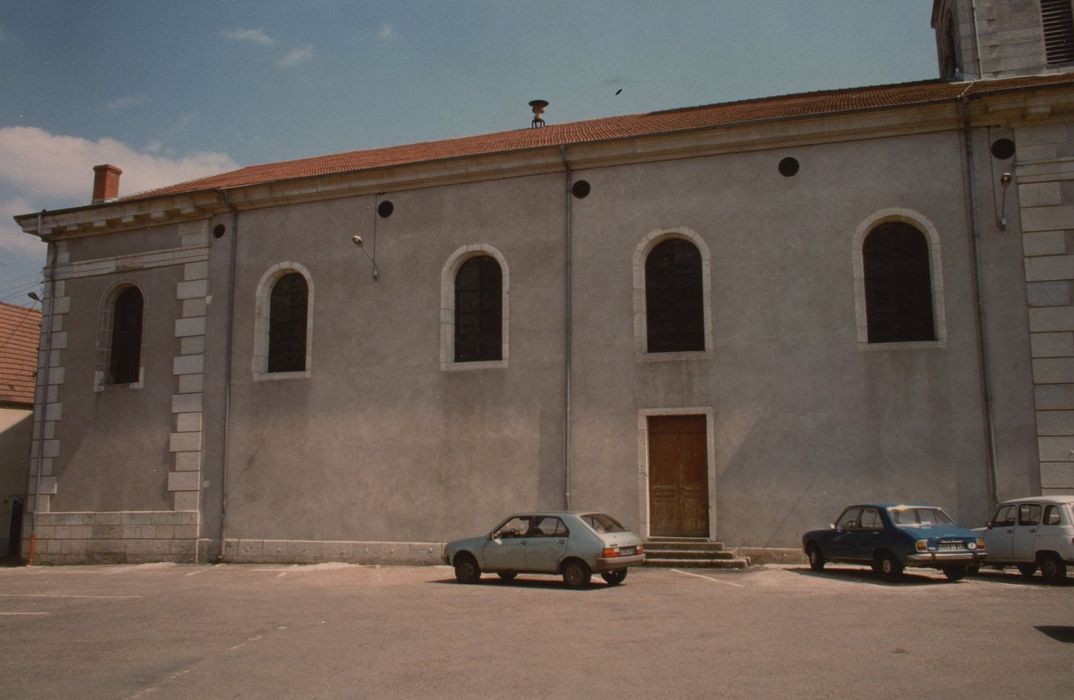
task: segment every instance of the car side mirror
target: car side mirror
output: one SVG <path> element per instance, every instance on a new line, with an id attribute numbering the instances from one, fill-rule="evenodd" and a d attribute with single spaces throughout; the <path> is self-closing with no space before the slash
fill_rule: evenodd
<path id="1" fill-rule="evenodd" d="M 988 529 L 992 529 L 994 526 L 994 522 L 992 521 L 988 521 L 986 524 L 986 528 Z"/>

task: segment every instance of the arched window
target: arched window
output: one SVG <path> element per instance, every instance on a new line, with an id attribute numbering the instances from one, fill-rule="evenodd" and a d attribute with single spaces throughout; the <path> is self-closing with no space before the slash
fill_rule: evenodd
<path id="1" fill-rule="evenodd" d="M 703 292 L 702 257 L 697 247 L 690 240 L 674 237 L 660 242 L 648 254 L 645 261 L 645 288 L 647 351 L 651 353 L 694 351 L 705 351 L 704 296 Z"/>
<path id="2" fill-rule="evenodd" d="M 116 295 L 112 307 L 112 322 L 108 379 L 109 384 L 132 384 L 140 381 L 142 330 L 143 332 L 143 299 L 141 291 L 136 286 L 126 286 Z"/>
<path id="3" fill-rule="evenodd" d="M 868 339 L 869 343 L 932 341 L 937 339 L 934 320 L 932 278 L 929 243 L 927 237 L 915 227 L 900 221 L 889 221 L 874 228 L 867 234 L 862 245 L 862 258 Z"/>
<path id="4" fill-rule="evenodd" d="M 468 259 L 460 265 L 455 275 L 454 294 L 454 362 L 498 361 L 502 359 L 502 307 L 503 277 L 501 267 L 495 258 L 487 255 L 478 255 Z"/>
<path id="5" fill-rule="evenodd" d="M 308 286 L 303 275 L 296 272 L 289 272 L 278 278 L 272 288 L 269 307 L 269 334 L 267 371 L 271 373 L 280 372 L 300 372 L 306 369 L 308 305 Z"/>

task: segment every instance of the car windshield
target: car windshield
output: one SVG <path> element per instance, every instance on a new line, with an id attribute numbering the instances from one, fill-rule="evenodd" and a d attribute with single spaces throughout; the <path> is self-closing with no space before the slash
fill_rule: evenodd
<path id="1" fill-rule="evenodd" d="M 626 528 L 609 515 L 600 513 L 593 513 L 580 516 L 583 522 L 590 526 L 598 533 L 610 533 L 627 532 Z"/>
<path id="2" fill-rule="evenodd" d="M 887 509 L 895 526 L 921 527 L 936 524 L 954 524 L 953 520 L 939 508 L 909 507 L 897 507 Z"/>

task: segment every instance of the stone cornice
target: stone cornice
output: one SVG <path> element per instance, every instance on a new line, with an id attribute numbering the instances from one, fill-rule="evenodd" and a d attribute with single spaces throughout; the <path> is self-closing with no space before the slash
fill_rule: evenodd
<path id="1" fill-rule="evenodd" d="M 366 170 L 277 181 L 226 190 L 214 190 L 108 203 L 44 213 L 42 231 L 37 231 L 37 213 L 15 217 L 25 233 L 55 240 L 203 219 L 231 210 L 248 210 L 339 198 L 561 172 L 566 166 L 575 171 L 606 167 L 765 150 L 773 150 L 960 130 L 963 126 L 961 101 L 949 99 L 937 102 L 799 117 L 795 116 L 652 135 L 569 144 L 502 153 L 483 154 Z M 1004 127 L 1069 118 L 1074 114 L 1074 88 L 1064 86 L 1014 89 L 969 97 L 969 113 L 972 127 Z"/>

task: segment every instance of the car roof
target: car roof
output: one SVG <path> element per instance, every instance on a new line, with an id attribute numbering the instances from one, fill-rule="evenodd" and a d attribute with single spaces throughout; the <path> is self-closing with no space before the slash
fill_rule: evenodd
<path id="1" fill-rule="evenodd" d="M 1028 503 L 1065 504 L 1074 503 L 1074 495 L 1051 495 L 1049 496 L 1024 497 L 1022 498 L 1005 500 L 999 504 L 1001 505 Z"/>
<path id="2" fill-rule="evenodd" d="M 526 511 L 518 511 L 507 517 L 528 516 L 552 516 L 556 517 L 589 515 L 594 514 L 608 514 L 603 511 L 593 510 L 572 510 L 568 511 L 558 510 L 530 510 Z"/>
<path id="3" fill-rule="evenodd" d="M 875 507 L 880 509 L 903 508 L 918 508 L 943 509 L 938 506 L 932 505 L 906 503 L 884 502 L 872 502 L 868 503 L 861 503 L 848 506 L 846 508 L 857 507 Z"/>

